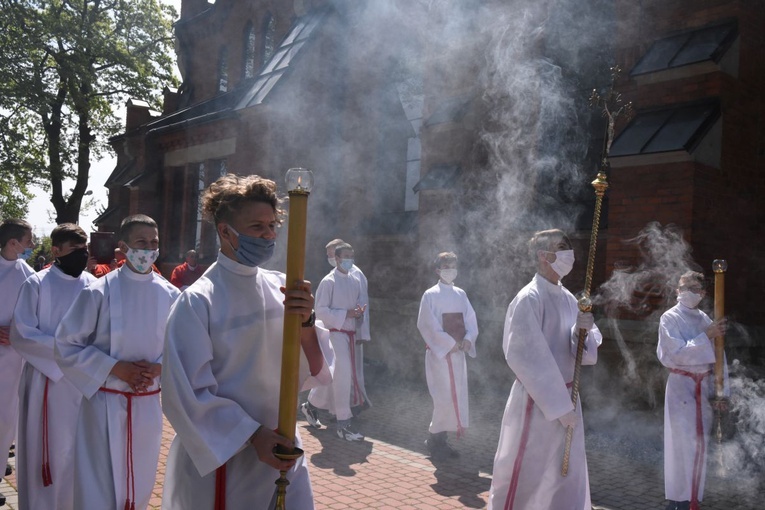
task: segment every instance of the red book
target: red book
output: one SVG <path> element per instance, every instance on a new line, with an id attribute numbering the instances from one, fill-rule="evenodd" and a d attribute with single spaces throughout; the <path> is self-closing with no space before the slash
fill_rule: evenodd
<path id="1" fill-rule="evenodd" d="M 443 330 L 458 342 L 460 342 L 465 338 L 466 330 L 463 314 L 459 312 L 454 313 L 443 313 L 442 318 Z"/>

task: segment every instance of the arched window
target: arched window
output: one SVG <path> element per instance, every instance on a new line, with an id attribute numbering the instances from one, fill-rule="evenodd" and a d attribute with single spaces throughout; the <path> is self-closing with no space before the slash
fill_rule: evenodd
<path id="1" fill-rule="evenodd" d="M 226 92 L 228 89 L 228 52 L 227 47 L 224 46 L 220 51 L 219 57 L 218 68 L 218 92 Z"/>
<path id="2" fill-rule="evenodd" d="M 256 55 L 257 36 L 252 22 L 248 22 L 244 31 L 243 44 L 244 48 L 243 55 L 244 55 L 243 72 L 244 79 L 254 78 L 256 71 L 255 61 Z"/>
<path id="3" fill-rule="evenodd" d="M 266 17 L 263 24 L 263 65 L 273 55 L 275 48 L 276 19 L 269 13 Z"/>

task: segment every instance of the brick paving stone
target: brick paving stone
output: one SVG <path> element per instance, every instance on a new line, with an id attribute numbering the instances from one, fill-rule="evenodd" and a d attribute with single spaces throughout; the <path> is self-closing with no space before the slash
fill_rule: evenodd
<path id="1" fill-rule="evenodd" d="M 449 439 L 461 454 L 458 459 L 435 462 L 428 457 L 425 444 L 432 405 L 424 384 L 414 388 L 395 384 L 382 378 L 368 377 L 368 390 L 375 405 L 360 416 L 357 425 L 366 438 L 364 442 L 347 442 L 336 437 L 333 428 L 317 430 L 311 428 L 304 422 L 299 423 L 313 483 L 317 510 L 372 509 L 406 509 L 431 510 L 484 508 L 487 500 L 493 462 L 506 395 L 483 394 L 471 400 L 471 428 L 462 440 Z M 642 420 L 645 436 L 620 437 L 618 421 L 586 428 L 588 462 L 593 508 L 600 510 L 658 510 L 664 507 L 661 441 L 661 417 L 655 412 L 644 411 L 619 419 Z M 710 468 L 702 510 L 750 510 L 761 508 L 765 495 L 764 483 L 749 483 L 718 477 Z M 149 508 L 156 510 L 160 508 L 167 454 L 174 432 L 166 421 L 163 431 L 158 475 Z M 0 490 L 8 499 L 8 509 L 16 510 L 18 506 L 15 473 L 0 484 Z"/>

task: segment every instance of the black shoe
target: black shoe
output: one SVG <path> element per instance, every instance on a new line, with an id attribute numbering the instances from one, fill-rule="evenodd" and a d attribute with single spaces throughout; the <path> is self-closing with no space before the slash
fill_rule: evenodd
<path id="1" fill-rule="evenodd" d="M 300 407 L 301 411 L 309 425 L 314 428 L 319 429 L 323 426 L 321 423 L 318 416 L 318 410 L 308 402 L 304 402 Z"/>
<path id="2" fill-rule="evenodd" d="M 456 458 L 460 455 L 458 451 L 451 446 L 448 442 L 444 442 L 442 446 L 441 447 L 445 454 L 447 456 L 451 458 Z"/>
<path id="3" fill-rule="evenodd" d="M 11 475 L 13 471 L 12 465 L 8 464 L 7 463 L 5 471 L 5 475 L 6 477 Z"/>
<path id="4" fill-rule="evenodd" d="M 431 433 L 425 443 L 427 445 L 430 456 L 433 460 L 443 460 L 449 457 L 450 454 L 447 448 L 446 437 L 446 432 L 441 432 L 439 433 Z"/>
<path id="5" fill-rule="evenodd" d="M 0 506 L 5 506 L 6 501 L 6 497 L 2 494 L 0 494 Z"/>
<path id="6" fill-rule="evenodd" d="M 351 429 L 349 425 L 344 427 L 335 429 L 338 437 L 347 441 L 364 441 L 364 436 L 358 432 Z"/>
<path id="7" fill-rule="evenodd" d="M 677 510 L 690 510 L 690 501 L 683 501 L 677 503 Z"/>

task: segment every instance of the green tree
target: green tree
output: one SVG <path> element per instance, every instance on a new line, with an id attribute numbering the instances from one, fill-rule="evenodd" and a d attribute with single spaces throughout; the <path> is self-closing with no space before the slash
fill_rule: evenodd
<path id="1" fill-rule="evenodd" d="M 130 97 L 145 99 L 158 106 L 158 102 L 152 99 L 164 85 L 174 85 L 176 81 L 172 73 L 172 21 L 177 16 L 174 9 L 155 0 L 0 0 L 0 213 L 10 216 L 24 213 L 29 197 L 27 186 L 34 183 L 49 191 L 58 222 L 77 222 L 88 183 L 91 160 L 100 158 L 109 148 L 106 140 L 122 128 L 114 113 Z M 63 179 L 74 179 L 75 184 L 72 190 L 64 190 Z"/>

